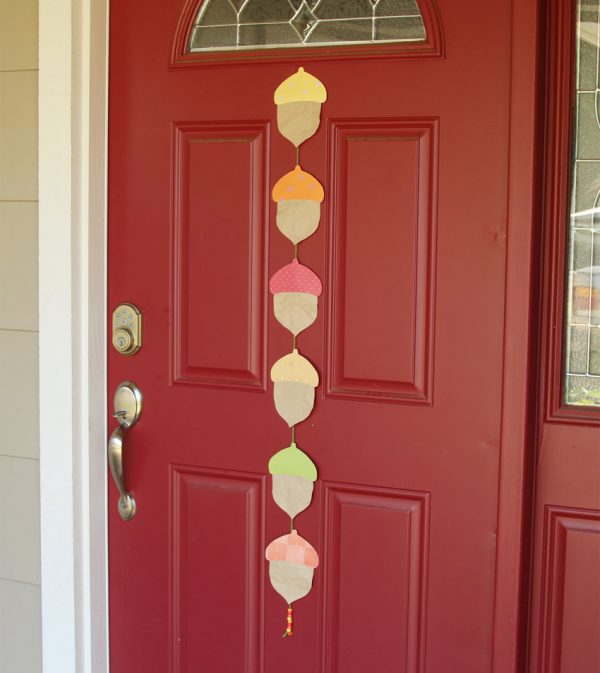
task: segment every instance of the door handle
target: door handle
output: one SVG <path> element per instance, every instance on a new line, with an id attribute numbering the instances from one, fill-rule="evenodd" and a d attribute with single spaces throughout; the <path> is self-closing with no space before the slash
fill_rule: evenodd
<path id="1" fill-rule="evenodd" d="M 135 383 L 126 380 L 117 387 L 114 398 L 114 411 L 113 415 L 119 423 L 118 427 L 114 429 L 109 439 L 107 451 L 110 470 L 115 484 L 119 492 L 118 511 L 122 519 L 126 521 L 132 519 L 136 512 L 136 501 L 126 489 L 123 468 L 123 452 L 125 437 L 129 429 L 136 424 L 141 414 L 143 398 L 141 392 Z"/>

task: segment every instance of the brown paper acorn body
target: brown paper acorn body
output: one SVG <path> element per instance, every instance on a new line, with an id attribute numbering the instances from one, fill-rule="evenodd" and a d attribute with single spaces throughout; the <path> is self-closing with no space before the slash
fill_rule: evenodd
<path id="1" fill-rule="evenodd" d="M 314 135 L 318 129 L 320 124 L 320 119 L 321 103 L 310 101 L 298 101 L 278 105 L 277 114 L 278 127 L 280 131 L 294 146 L 298 147 L 306 140 Z"/>

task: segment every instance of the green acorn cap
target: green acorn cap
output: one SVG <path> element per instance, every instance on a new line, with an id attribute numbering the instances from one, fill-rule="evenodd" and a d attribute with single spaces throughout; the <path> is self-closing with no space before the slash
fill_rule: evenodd
<path id="1" fill-rule="evenodd" d="M 272 475 L 281 474 L 300 477 L 307 479 L 314 482 L 317 478 L 317 470 L 315 465 L 309 457 L 292 442 L 290 446 L 281 450 L 272 457 L 269 462 L 269 471 Z"/>

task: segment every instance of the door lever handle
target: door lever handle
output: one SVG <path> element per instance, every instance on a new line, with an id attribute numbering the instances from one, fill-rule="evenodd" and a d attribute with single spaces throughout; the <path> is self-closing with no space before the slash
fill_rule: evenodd
<path id="1" fill-rule="evenodd" d="M 119 514 L 123 520 L 130 520 L 136 514 L 136 503 L 133 497 L 126 491 L 123 468 L 123 454 L 124 442 L 128 429 L 137 423 L 142 411 L 142 393 L 134 382 L 125 381 L 118 386 L 114 398 L 114 411 L 113 415 L 118 421 L 119 425 L 113 431 L 109 439 L 107 452 L 110 470 L 115 484 L 119 492 L 118 509 Z"/>

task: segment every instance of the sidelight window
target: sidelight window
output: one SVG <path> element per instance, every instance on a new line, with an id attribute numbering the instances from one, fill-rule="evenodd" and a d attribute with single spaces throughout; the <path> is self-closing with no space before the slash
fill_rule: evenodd
<path id="1" fill-rule="evenodd" d="M 566 354 L 565 403 L 572 405 L 600 407 L 600 47 L 600 0 L 581 0 L 578 4 L 578 25 L 576 64 L 576 83 L 570 223 L 569 229 L 568 280 L 566 315 Z"/>
<path id="2" fill-rule="evenodd" d="M 189 51 L 240 50 L 249 49 L 358 44 L 367 43 L 374 44 L 396 42 L 420 42 L 426 39 L 424 23 L 416 0 L 205 0 L 201 5 L 191 32 Z"/>

